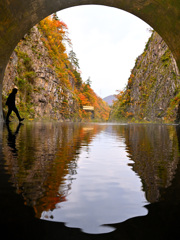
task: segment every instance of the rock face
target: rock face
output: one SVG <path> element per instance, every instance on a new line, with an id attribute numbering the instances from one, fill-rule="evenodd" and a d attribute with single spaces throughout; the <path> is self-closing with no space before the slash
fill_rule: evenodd
<path id="1" fill-rule="evenodd" d="M 5 75 L 3 83 L 3 100 L 4 104 L 8 94 L 12 89 L 14 87 L 18 87 L 19 93 L 17 96 L 17 104 L 21 111 L 27 112 L 28 117 L 33 118 L 48 118 L 59 120 L 66 118 L 70 118 L 78 106 L 76 102 L 74 101 L 72 92 L 62 85 L 60 80 L 53 69 L 53 64 L 52 60 L 49 55 L 47 50 L 44 46 L 42 39 L 42 35 L 36 26 L 31 29 L 31 30 L 18 45 L 13 53 L 7 66 Z M 64 116 L 63 112 L 59 111 L 63 109 L 63 108 L 64 100 L 66 103 L 68 116 Z M 73 88 L 74 82 L 69 75 L 69 80 Z"/>
<path id="2" fill-rule="evenodd" d="M 139 56 L 136 61 L 135 66 L 132 71 L 125 91 L 120 93 L 118 97 L 118 102 L 114 105 L 113 117 L 117 119 L 143 120 L 152 121 L 157 121 L 160 119 L 166 121 L 175 121 L 178 117 L 178 107 L 180 99 L 179 89 L 180 87 L 180 81 L 178 69 L 175 61 L 167 45 L 157 33 L 154 31 L 151 37 L 146 45 L 145 49 L 142 55 Z"/>

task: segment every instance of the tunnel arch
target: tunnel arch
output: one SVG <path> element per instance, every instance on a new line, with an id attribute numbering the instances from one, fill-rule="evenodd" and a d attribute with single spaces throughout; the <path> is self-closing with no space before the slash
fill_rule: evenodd
<path id="1" fill-rule="evenodd" d="M 147 23 L 158 32 L 167 44 L 172 52 L 180 70 L 180 40 L 179 42 L 180 34 L 180 4 L 179 0 L 174 0 L 173 2 L 170 0 L 121 0 L 71 0 L 31 0 L 22 1 L 24 0 L 4 0 L 0 4 L 0 120 L 3 121 L 2 106 L 2 88 L 4 72 L 9 58 L 12 52 L 22 37 L 27 33 L 30 28 L 49 15 L 55 12 L 71 7 L 83 5 L 92 5 L 90 4 L 114 7 L 128 12 L 138 17 Z"/>

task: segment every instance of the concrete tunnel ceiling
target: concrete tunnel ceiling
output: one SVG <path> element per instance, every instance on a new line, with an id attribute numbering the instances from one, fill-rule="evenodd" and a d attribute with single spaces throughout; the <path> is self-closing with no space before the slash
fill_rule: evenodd
<path id="1" fill-rule="evenodd" d="M 1 0 L 0 3 L 0 120 L 2 120 L 2 102 L 1 98 L 2 90 L 2 84 L 5 68 L 12 52 L 22 37 L 27 33 L 30 28 L 49 15 L 60 10 L 71 7 L 76 6 L 92 4 L 108 6 L 121 9 L 133 14 L 143 20 L 159 33 L 169 47 L 173 54 L 180 70 L 180 1 L 178 0 L 24 0 Z"/>

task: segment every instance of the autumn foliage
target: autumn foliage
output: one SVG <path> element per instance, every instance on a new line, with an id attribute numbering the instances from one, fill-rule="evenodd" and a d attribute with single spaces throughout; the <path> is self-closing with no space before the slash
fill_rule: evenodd
<path id="1" fill-rule="evenodd" d="M 74 115 L 78 118 L 91 120 L 93 113 L 83 110 L 83 106 L 93 106 L 95 110 L 94 115 L 96 120 L 101 120 L 105 121 L 108 120 L 109 116 L 110 109 L 104 101 L 99 97 L 95 93 L 90 86 L 89 82 L 83 82 L 81 76 L 81 72 L 79 68 L 78 60 L 75 53 L 71 50 L 69 54 L 67 53 L 66 44 L 69 44 L 70 47 L 72 47 L 71 41 L 68 36 L 68 30 L 67 26 L 64 22 L 59 20 L 56 14 L 53 15 L 46 18 L 40 22 L 39 27 L 40 31 L 42 31 L 44 37 L 42 39 L 45 45 L 48 50 L 49 54 L 52 59 L 52 64 L 51 68 L 55 71 L 58 77 L 61 81 L 61 86 L 63 90 L 64 98 L 63 104 L 61 111 L 63 115 L 68 115 L 68 105 L 66 93 L 67 95 L 69 90 L 73 95 L 74 100 L 76 107 Z"/>

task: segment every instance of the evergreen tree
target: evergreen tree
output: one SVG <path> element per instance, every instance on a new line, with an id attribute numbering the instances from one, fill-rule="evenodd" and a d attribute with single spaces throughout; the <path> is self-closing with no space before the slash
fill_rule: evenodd
<path id="1" fill-rule="evenodd" d="M 78 68 L 79 69 L 80 68 L 79 65 L 79 61 L 76 56 L 76 54 L 72 49 L 69 53 L 69 59 L 71 63 L 75 68 L 75 69 Z"/>

